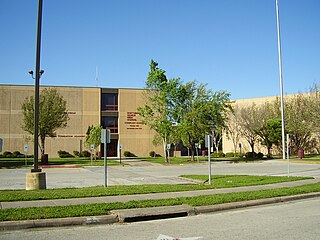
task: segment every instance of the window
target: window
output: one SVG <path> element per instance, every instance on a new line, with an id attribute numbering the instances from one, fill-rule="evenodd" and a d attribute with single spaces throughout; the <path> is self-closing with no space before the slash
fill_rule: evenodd
<path id="1" fill-rule="evenodd" d="M 101 100 L 101 111 L 118 111 L 118 94 L 116 93 L 102 93 Z"/>
<path id="2" fill-rule="evenodd" d="M 118 117 L 108 116 L 103 116 L 102 119 L 102 127 L 110 130 L 110 133 L 118 133 Z"/>

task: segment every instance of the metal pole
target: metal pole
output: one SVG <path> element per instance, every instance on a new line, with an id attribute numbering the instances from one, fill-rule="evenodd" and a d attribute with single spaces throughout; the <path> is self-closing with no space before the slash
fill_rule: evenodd
<path id="1" fill-rule="evenodd" d="M 208 173 L 209 181 L 209 185 L 211 185 L 211 153 L 210 155 L 211 151 L 211 137 L 210 135 L 206 135 L 208 136 L 208 169 L 209 175 Z"/>
<path id="2" fill-rule="evenodd" d="M 42 0 L 38 0 L 38 18 L 37 33 L 37 37 L 36 58 L 36 67 L 35 88 L 35 99 L 34 120 L 34 169 L 31 169 L 31 172 L 41 172 L 41 169 L 38 168 L 38 135 L 39 115 L 39 90 L 40 70 L 40 60 L 41 40 L 41 33 L 42 13 Z"/>
<path id="3" fill-rule="evenodd" d="M 285 123 L 284 108 L 283 89 L 282 70 L 282 64 L 281 47 L 280 28 L 279 12 L 278 1 L 279 0 L 276 0 L 276 10 L 277 26 L 278 44 L 278 56 L 279 70 L 280 88 L 280 92 L 281 110 L 282 128 L 282 145 L 283 155 L 283 159 L 286 159 L 285 152 Z"/>
<path id="4" fill-rule="evenodd" d="M 105 186 L 106 188 L 108 184 L 107 175 L 107 153 L 106 149 L 107 147 L 107 143 L 105 140 L 104 147 L 104 174 L 105 182 Z"/>
<path id="5" fill-rule="evenodd" d="M 287 153 L 288 167 L 288 177 L 290 177 L 290 150 L 289 145 L 290 147 L 290 141 L 289 134 L 287 134 Z"/>

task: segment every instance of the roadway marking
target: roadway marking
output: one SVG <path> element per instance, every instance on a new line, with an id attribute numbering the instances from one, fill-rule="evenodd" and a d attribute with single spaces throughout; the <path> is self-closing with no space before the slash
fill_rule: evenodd
<path id="1" fill-rule="evenodd" d="M 194 240 L 201 239 L 204 237 L 198 237 L 184 238 L 180 238 L 172 237 L 160 234 L 156 240 Z"/>

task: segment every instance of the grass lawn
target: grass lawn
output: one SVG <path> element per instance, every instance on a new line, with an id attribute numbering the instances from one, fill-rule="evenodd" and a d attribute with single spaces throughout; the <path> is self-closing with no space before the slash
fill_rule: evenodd
<path id="1" fill-rule="evenodd" d="M 91 165 L 91 161 L 90 158 L 49 158 L 48 163 L 48 165 L 69 165 L 90 166 L 104 166 L 104 160 L 102 159 L 93 160 Z M 17 168 L 26 167 L 25 162 L 25 158 L 0 158 L 0 168 Z M 120 163 L 119 162 L 114 160 L 108 159 L 107 161 L 109 166 L 110 165 L 120 165 Z M 32 167 L 33 163 L 33 158 L 27 158 L 27 165 L 28 167 Z M 39 160 L 39 163 L 41 167 L 41 160 Z M 122 165 L 124 164 L 123 162 Z"/>
<path id="2" fill-rule="evenodd" d="M 220 188 L 236 187 L 267 184 L 292 181 L 308 179 L 304 177 L 292 177 L 268 176 L 262 176 L 220 175 L 212 176 L 212 185 L 204 184 L 185 184 L 181 185 L 165 184 L 135 185 L 111 186 L 106 188 L 102 186 L 79 188 L 52 189 L 42 190 L 0 190 L 0 202 L 17 201 L 40 200 L 47 199 L 65 199 L 70 198 L 93 197 L 105 196 L 126 195 L 151 193 L 170 192 L 187 191 Z M 203 181 L 208 178 L 205 176 L 186 175 L 182 177 L 186 177 Z"/>
<path id="3" fill-rule="evenodd" d="M 50 207 L 17 208 L 15 209 L 0 209 L 0 221 L 9 221 L 20 220 L 35 219 L 58 218 L 65 217 L 88 216 L 107 215 L 110 210 L 152 207 L 161 206 L 168 206 L 186 204 L 193 206 L 201 206 L 225 203 L 259 199 L 300 194 L 314 192 L 320 192 L 320 183 L 316 183 L 297 187 L 264 190 L 235 193 L 228 193 L 202 196 L 188 197 L 183 197 L 171 199 L 150 200 L 132 201 L 122 203 L 118 202 L 110 203 L 104 203 L 85 205 L 62 206 Z"/>

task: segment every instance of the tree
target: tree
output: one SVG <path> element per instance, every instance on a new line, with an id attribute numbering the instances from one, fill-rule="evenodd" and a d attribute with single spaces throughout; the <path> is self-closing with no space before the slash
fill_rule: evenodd
<path id="1" fill-rule="evenodd" d="M 99 125 L 96 126 L 89 126 L 88 129 L 87 133 L 89 132 L 86 137 L 86 143 L 89 148 L 92 145 L 94 145 L 95 150 L 101 143 L 101 133 L 102 127 Z M 95 158 L 96 160 L 96 150 L 94 153 Z"/>
<path id="2" fill-rule="evenodd" d="M 191 150 L 191 160 L 194 161 L 195 151 L 195 144 L 201 141 L 204 137 L 205 133 L 208 133 L 210 128 L 210 120 L 209 116 L 210 102 L 211 91 L 206 91 L 206 85 L 202 84 L 197 85 L 196 81 L 186 83 L 184 87 L 184 99 L 179 102 L 179 107 L 175 108 L 179 110 L 177 117 L 177 131 L 180 135 L 183 145 L 187 147 Z"/>
<path id="3" fill-rule="evenodd" d="M 244 107 L 240 109 L 239 122 L 240 125 L 242 129 L 242 133 L 244 138 L 246 139 L 249 144 L 251 148 L 251 152 L 254 152 L 254 148 L 255 144 L 259 137 L 257 134 L 257 129 L 261 128 L 263 124 L 259 115 L 258 114 L 258 110 L 257 105 L 253 104 L 250 106 Z"/>
<path id="4" fill-rule="evenodd" d="M 174 102 L 175 98 L 176 90 L 180 84 L 180 79 L 172 79 L 168 80 L 165 74 L 164 70 L 158 68 L 158 63 L 152 60 L 151 59 L 150 69 L 146 83 L 146 86 L 144 94 L 146 100 L 146 104 L 138 108 L 138 111 L 144 124 L 147 125 L 156 132 L 153 142 L 156 145 L 161 142 L 163 145 L 164 155 L 167 163 L 169 160 L 166 147 L 170 142 L 171 135 L 173 134 L 173 127 L 174 123 L 173 119 L 174 109 Z"/>
<path id="5" fill-rule="evenodd" d="M 267 152 L 268 156 L 271 156 L 271 150 L 273 146 L 273 145 L 280 146 L 282 134 L 282 128 L 281 119 L 279 118 L 275 118 L 273 119 L 267 119 L 263 126 L 259 129 L 259 133 L 258 133 L 261 138 L 261 144 L 266 146 L 267 148 Z"/>
<path id="6" fill-rule="evenodd" d="M 240 138 L 242 134 L 242 129 L 240 125 L 240 119 L 239 121 L 240 115 L 240 110 L 238 106 L 235 106 L 229 113 L 227 118 L 226 127 L 226 132 L 227 138 L 232 140 L 233 145 L 234 149 L 234 153 L 238 152 L 237 151 L 237 148 Z"/>
<path id="7" fill-rule="evenodd" d="M 46 137 L 55 137 L 57 129 L 65 128 L 69 119 L 66 106 L 66 102 L 56 89 L 52 88 L 46 88 L 41 91 L 39 98 L 39 132 L 38 137 L 40 137 L 40 148 L 42 156 L 45 152 L 45 141 Z M 34 133 L 34 97 L 30 96 L 25 99 L 22 105 L 23 119 L 22 129 L 33 135 Z"/>
<path id="8" fill-rule="evenodd" d="M 266 102 L 263 104 L 256 106 L 255 112 L 257 121 L 258 121 L 254 130 L 259 137 L 261 144 L 267 147 L 268 156 L 271 156 L 271 150 L 273 145 L 280 146 L 282 131 L 280 113 L 279 109 L 280 109 L 279 101 L 277 100 L 272 102 Z"/>
<path id="9" fill-rule="evenodd" d="M 319 103 L 320 103 L 318 95 L 315 93 L 313 94 L 298 94 L 286 99 L 285 104 L 285 114 L 286 131 L 290 134 L 291 144 L 292 148 L 295 153 L 300 149 L 308 151 L 312 150 L 315 146 L 316 141 L 315 137 L 317 132 L 319 132 Z"/>
<path id="10" fill-rule="evenodd" d="M 230 97 L 230 93 L 228 93 L 224 91 L 218 91 L 213 93 L 209 100 L 208 105 L 208 116 L 207 114 L 208 125 L 211 131 L 211 135 L 213 136 L 213 143 L 216 150 L 218 153 L 220 144 L 221 144 L 223 131 L 226 129 L 228 112 L 232 110 L 229 97 Z"/>

